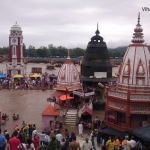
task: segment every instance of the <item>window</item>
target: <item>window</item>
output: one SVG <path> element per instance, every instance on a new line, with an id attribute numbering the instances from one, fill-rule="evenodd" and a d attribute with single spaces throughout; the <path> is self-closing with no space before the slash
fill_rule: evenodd
<path id="1" fill-rule="evenodd" d="M 125 113 L 120 113 L 120 121 L 124 123 L 126 123 L 126 117 Z"/>
<path id="2" fill-rule="evenodd" d="M 20 51 L 22 57 L 23 53 L 22 46 L 21 47 L 21 53 Z"/>
<path id="3" fill-rule="evenodd" d="M 16 46 L 13 46 L 13 55 L 16 55 Z"/>

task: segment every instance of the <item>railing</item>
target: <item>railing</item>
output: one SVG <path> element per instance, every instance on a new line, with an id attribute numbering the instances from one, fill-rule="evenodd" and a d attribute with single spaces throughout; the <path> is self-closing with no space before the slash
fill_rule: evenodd
<path id="1" fill-rule="evenodd" d="M 125 100 L 129 100 L 136 101 L 134 100 L 140 101 L 141 100 L 146 101 L 150 101 L 150 94 L 146 93 L 130 93 L 129 91 L 125 93 L 125 92 L 118 91 L 114 90 L 108 89 L 108 96 L 110 96 L 123 99 Z"/>
<path id="2" fill-rule="evenodd" d="M 108 92 L 108 96 L 111 96 L 124 99 L 127 100 L 127 93 L 119 92 L 114 90 L 113 92 L 113 90 L 109 90 Z"/>
<path id="3" fill-rule="evenodd" d="M 149 94 L 143 93 L 145 94 L 131 94 L 130 96 L 130 100 L 141 100 L 150 101 L 150 94 Z"/>
<path id="4" fill-rule="evenodd" d="M 106 125 L 107 125 L 112 128 L 116 129 L 120 131 L 124 131 L 122 132 L 127 131 L 131 129 L 126 129 L 126 127 L 120 126 L 106 121 Z"/>

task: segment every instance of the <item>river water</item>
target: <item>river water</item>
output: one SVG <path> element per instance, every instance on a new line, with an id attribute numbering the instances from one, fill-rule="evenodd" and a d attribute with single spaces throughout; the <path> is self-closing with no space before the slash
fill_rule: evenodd
<path id="1" fill-rule="evenodd" d="M 17 123 L 20 127 L 21 125 L 23 120 L 29 124 L 36 124 L 38 130 L 42 131 L 42 119 L 41 114 L 42 112 L 47 106 L 48 105 L 47 98 L 51 96 L 51 94 L 55 91 L 51 90 L 47 90 L 45 91 L 39 90 L 14 90 L 16 91 L 10 90 L 6 90 L 2 89 L 0 92 L 0 108 L 2 112 L 2 113 L 6 113 L 9 115 L 9 119 L 6 123 L 6 125 L 3 125 L 2 128 L 3 130 L 6 129 L 11 133 L 13 129 L 13 128 Z M 55 74 L 57 75 L 60 68 L 56 68 L 55 70 L 46 70 L 46 66 L 48 64 L 41 63 L 35 64 L 37 63 L 28 63 L 26 66 L 26 73 L 27 75 L 31 73 L 31 68 L 34 67 L 42 67 L 42 71 L 43 73 L 46 71 L 50 74 Z M 0 71 L 4 70 L 3 71 L 5 74 L 6 72 L 6 64 L 9 64 L 5 62 L 0 64 Z M 15 121 L 13 121 L 12 116 L 14 113 L 17 114 L 19 114 L 20 118 L 19 120 Z M 115 73 L 117 69 L 118 68 L 113 68 L 113 73 Z M 80 73 L 80 67 L 81 66 L 77 65 L 77 68 Z"/>

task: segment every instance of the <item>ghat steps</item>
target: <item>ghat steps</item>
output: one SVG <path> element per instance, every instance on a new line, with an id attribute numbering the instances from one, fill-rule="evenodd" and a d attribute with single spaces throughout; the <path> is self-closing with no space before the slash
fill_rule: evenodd
<path id="1" fill-rule="evenodd" d="M 76 126 L 77 116 L 77 110 L 69 109 L 65 117 L 65 124 L 67 125 Z"/>

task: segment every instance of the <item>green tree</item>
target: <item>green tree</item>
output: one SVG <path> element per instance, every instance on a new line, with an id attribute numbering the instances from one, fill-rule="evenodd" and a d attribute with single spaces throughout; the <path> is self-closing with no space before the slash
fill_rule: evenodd
<path id="1" fill-rule="evenodd" d="M 73 49 L 73 56 L 75 57 L 84 56 L 85 50 L 77 47 L 78 48 Z"/>
<path id="2" fill-rule="evenodd" d="M 37 55 L 38 57 L 37 52 L 34 46 L 30 45 L 29 46 L 29 57 L 37 57 Z"/>
<path id="3" fill-rule="evenodd" d="M 4 48 L 0 48 L 0 54 L 5 55 L 9 55 L 9 47 L 2 47 Z"/>
<path id="4" fill-rule="evenodd" d="M 39 48 L 38 50 L 37 48 L 37 53 L 39 57 L 49 57 L 50 55 L 50 54 L 49 50 L 44 48 L 44 49 Z"/>
<path id="5" fill-rule="evenodd" d="M 61 46 L 60 45 L 57 49 L 58 56 L 62 57 L 67 56 L 68 51 L 67 48 Z"/>

